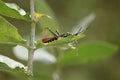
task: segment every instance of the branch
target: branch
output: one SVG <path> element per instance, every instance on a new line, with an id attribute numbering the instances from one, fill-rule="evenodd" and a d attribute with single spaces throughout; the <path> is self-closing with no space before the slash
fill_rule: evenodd
<path id="1" fill-rule="evenodd" d="M 29 46 L 28 59 L 28 71 L 27 69 L 28 75 L 33 76 L 33 59 L 35 47 L 34 40 L 35 42 L 35 28 L 36 26 L 34 12 L 34 0 L 30 0 L 30 7 L 31 21 L 32 21 L 31 24 L 31 28 L 30 39 Z"/>

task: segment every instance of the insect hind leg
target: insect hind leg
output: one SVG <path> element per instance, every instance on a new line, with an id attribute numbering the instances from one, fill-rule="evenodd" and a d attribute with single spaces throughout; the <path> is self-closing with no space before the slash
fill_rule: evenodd
<path id="1" fill-rule="evenodd" d="M 48 29 L 50 33 L 51 33 L 56 37 L 58 37 L 58 35 L 52 31 L 49 27 L 46 27 L 47 31 Z"/>

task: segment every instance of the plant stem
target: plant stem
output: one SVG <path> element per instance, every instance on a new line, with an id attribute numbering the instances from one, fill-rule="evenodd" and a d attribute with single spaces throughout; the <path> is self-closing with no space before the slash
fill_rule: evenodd
<path id="1" fill-rule="evenodd" d="M 30 0 L 30 8 L 31 20 L 32 22 L 31 23 L 31 27 L 30 40 L 29 45 L 30 49 L 29 47 L 28 58 L 28 71 L 27 69 L 28 75 L 33 76 L 33 59 L 35 47 L 34 40 L 35 42 L 35 28 L 36 26 L 34 14 L 34 0 Z"/>

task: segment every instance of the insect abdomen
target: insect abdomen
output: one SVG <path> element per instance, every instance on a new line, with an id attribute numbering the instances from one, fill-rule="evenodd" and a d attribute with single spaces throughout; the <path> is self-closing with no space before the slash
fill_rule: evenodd
<path id="1" fill-rule="evenodd" d="M 52 37 L 54 38 L 43 38 L 42 41 L 44 43 L 48 43 L 58 39 L 57 37 Z"/>

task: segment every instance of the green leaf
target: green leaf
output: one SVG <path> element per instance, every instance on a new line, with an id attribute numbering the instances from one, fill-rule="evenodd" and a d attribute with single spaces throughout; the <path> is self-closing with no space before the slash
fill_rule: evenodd
<path id="1" fill-rule="evenodd" d="M 62 37 L 58 38 L 58 39 L 48 43 L 44 43 L 40 40 L 37 41 L 36 45 L 38 48 L 42 46 L 57 46 L 70 43 L 74 41 L 82 38 L 86 36 L 83 34 L 79 35 L 76 35 L 78 36 L 72 35 L 64 38 Z"/>
<path id="2" fill-rule="evenodd" d="M 21 63 L 7 57 L 2 55 L 0 55 L 0 71 L 8 73 L 14 76 L 21 77 L 21 76 L 24 77 L 22 76 L 26 77 L 24 76 L 28 77 L 25 75 L 28 75 L 24 72 L 26 72 L 26 67 Z"/>
<path id="3" fill-rule="evenodd" d="M 26 41 L 22 39 L 22 38 L 18 33 L 17 29 L 11 24 L 4 19 L 5 18 L 0 17 L 0 44 L 18 44 L 22 45 L 26 44 Z"/>
<path id="4" fill-rule="evenodd" d="M 41 20 L 40 18 L 39 26 L 40 24 L 43 29 L 45 27 L 48 26 L 53 30 L 57 29 L 58 25 L 59 26 L 56 20 L 55 21 L 55 17 L 54 14 L 50 8 L 46 3 L 44 0 L 35 0 L 36 6 L 35 4 L 36 8 L 36 12 L 38 13 L 45 14 L 52 17 L 52 19 L 45 17 L 44 16 Z"/>
<path id="5" fill-rule="evenodd" d="M 18 67 L 14 69 L 9 68 L 6 64 L 0 62 L 0 71 L 8 73 L 13 76 L 21 78 L 22 75 L 22 79 L 25 78 L 27 79 L 27 76 L 24 70 L 25 69 L 18 68 Z"/>
<path id="6" fill-rule="evenodd" d="M 88 42 L 84 43 L 80 44 L 81 45 L 77 47 L 77 50 L 70 50 L 63 55 L 63 57 L 62 57 L 58 60 L 58 64 L 62 66 L 69 65 L 74 65 L 83 64 L 96 63 L 104 60 L 108 58 L 115 53 L 118 49 L 118 47 L 114 45 L 108 43 L 102 42 Z"/>
<path id="7" fill-rule="evenodd" d="M 14 18 L 24 20 L 30 21 L 30 18 L 28 14 L 22 15 L 21 15 L 19 11 L 22 10 L 24 9 L 22 9 L 15 4 L 11 3 L 15 8 L 16 6 L 16 9 L 14 9 L 8 6 L 8 3 L 6 3 L 0 0 L 0 14 L 5 16 Z M 9 4 L 10 4 L 10 3 L 9 2 Z"/>

